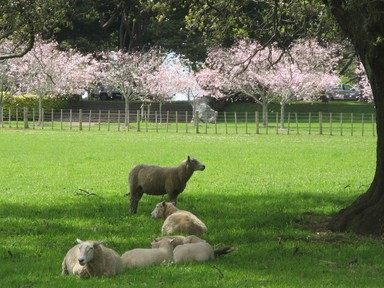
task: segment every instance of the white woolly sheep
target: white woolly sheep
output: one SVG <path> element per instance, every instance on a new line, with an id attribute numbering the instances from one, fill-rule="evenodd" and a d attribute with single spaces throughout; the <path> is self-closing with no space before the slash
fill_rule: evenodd
<path id="1" fill-rule="evenodd" d="M 161 195 L 168 194 L 169 201 L 177 203 L 176 202 L 178 196 L 185 188 L 188 181 L 195 171 L 203 171 L 206 166 L 196 159 L 189 157 L 179 165 L 174 167 L 163 167 L 155 165 L 140 164 L 135 166 L 129 173 L 130 203 L 130 213 L 136 213 L 137 211 L 138 204 L 143 194 L 156 195 Z"/>
<path id="2" fill-rule="evenodd" d="M 161 218 L 165 219 L 162 228 L 162 234 L 172 234 L 177 232 L 198 235 L 202 234 L 207 232 L 207 228 L 205 224 L 191 212 L 183 210 L 179 210 L 173 203 L 163 201 L 157 204 L 155 208 L 151 214 L 152 218 Z"/>
<path id="3" fill-rule="evenodd" d="M 186 237 L 182 236 L 168 236 L 156 238 L 155 241 L 161 241 L 168 238 L 171 239 L 175 239 L 173 244 L 175 247 L 173 252 L 174 262 L 178 264 L 182 263 L 191 262 L 202 262 L 207 261 L 213 259 L 217 256 L 227 254 L 234 251 L 233 247 L 226 247 L 221 249 L 213 250 L 212 246 L 204 240 L 194 235 L 191 235 Z"/>
<path id="4" fill-rule="evenodd" d="M 140 267 L 145 267 L 151 265 L 160 264 L 164 262 L 173 260 L 173 247 L 171 239 L 163 239 L 158 242 L 152 244 L 153 249 L 137 248 L 126 252 L 121 256 L 123 267 L 127 268 Z"/>
<path id="5" fill-rule="evenodd" d="M 77 275 L 81 278 L 100 277 L 106 277 L 115 275 L 121 272 L 123 267 L 120 255 L 113 250 L 100 244 L 104 241 L 83 241 L 76 239 L 78 244 L 70 249 L 67 253 L 62 263 L 62 275 L 71 274 Z"/>

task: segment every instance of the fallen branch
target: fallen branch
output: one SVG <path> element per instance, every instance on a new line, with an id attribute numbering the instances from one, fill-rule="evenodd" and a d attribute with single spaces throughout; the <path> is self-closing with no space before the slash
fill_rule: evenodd
<path id="1" fill-rule="evenodd" d="M 95 193 L 79 188 L 79 191 L 75 193 L 77 194 L 75 195 L 84 196 L 98 196 Z"/>

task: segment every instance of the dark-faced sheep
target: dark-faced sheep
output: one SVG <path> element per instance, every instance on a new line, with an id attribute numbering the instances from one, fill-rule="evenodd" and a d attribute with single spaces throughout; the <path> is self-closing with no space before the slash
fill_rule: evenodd
<path id="1" fill-rule="evenodd" d="M 130 200 L 130 213 L 136 213 L 137 211 L 138 204 L 143 194 L 156 195 L 161 195 L 168 194 L 169 201 L 176 203 L 178 195 L 185 189 L 187 182 L 191 177 L 195 171 L 203 171 L 206 166 L 196 159 L 189 157 L 179 165 L 174 167 L 163 167 L 155 165 L 140 164 L 136 166 L 130 171 L 129 176 Z"/>
<path id="2" fill-rule="evenodd" d="M 162 234 L 184 233 L 198 235 L 202 234 L 207 232 L 207 228 L 205 224 L 196 216 L 190 212 L 183 210 L 179 210 L 173 203 L 164 201 L 157 204 L 155 208 L 151 214 L 152 218 L 161 218 L 165 220 L 162 227 Z"/>
<path id="3" fill-rule="evenodd" d="M 82 241 L 77 239 L 78 244 L 70 249 L 67 253 L 62 263 L 62 275 L 71 274 L 77 275 L 81 278 L 100 277 L 106 277 L 115 275 L 121 272 L 123 267 L 121 257 L 114 250 L 105 247 L 101 245 L 102 241 Z"/>

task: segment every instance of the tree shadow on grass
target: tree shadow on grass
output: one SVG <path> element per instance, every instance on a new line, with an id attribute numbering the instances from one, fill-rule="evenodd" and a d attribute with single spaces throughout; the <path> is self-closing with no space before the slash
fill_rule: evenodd
<path id="1" fill-rule="evenodd" d="M 291 265 L 299 266 L 313 282 L 322 281 L 323 276 L 315 270 L 334 272 L 326 267 L 318 267 L 319 259 L 337 263 L 328 252 L 323 251 L 338 249 L 327 245 L 335 243 L 321 240 L 312 241 L 319 231 L 309 229 L 300 225 L 306 222 L 316 222 L 314 215 L 328 216 L 321 213 L 335 207 L 342 207 L 353 200 L 346 197 L 337 198 L 333 195 L 322 195 L 303 192 L 293 194 L 285 193 L 269 195 L 249 194 L 240 195 L 228 194 L 214 194 L 206 195 L 184 194 L 179 197 L 178 208 L 193 212 L 208 225 L 209 232 L 202 237 L 215 246 L 233 246 L 237 249 L 229 255 L 218 258 L 206 264 L 206 270 L 213 266 L 218 267 L 226 277 L 222 282 L 248 275 L 252 281 L 267 279 L 265 284 L 271 284 L 288 279 L 296 279 L 298 269 L 291 269 Z M 160 235 L 162 221 L 149 218 L 153 207 L 164 197 L 143 196 L 137 215 L 128 214 L 129 199 L 121 195 L 102 198 L 93 196 L 85 197 L 80 196 L 70 197 L 52 205 L 46 205 L 42 202 L 28 204 L 4 203 L 0 204 L 0 239 L 4 245 L 0 257 L 7 270 L 11 271 L 25 259 L 36 263 L 18 274 L 31 274 L 48 269 L 59 272 L 62 259 L 69 248 L 73 246 L 76 238 L 93 238 L 98 240 L 105 239 L 105 245 L 120 253 L 136 247 L 148 247 L 153 238 Z M 337 252 L 344 258 L 343 263 L 355 257 L 352 245 L 344 252 Z M 315 265 L 314 272 L 310 271 L 308 263 Z M 181 273 L 179 268 L 173 273 Z M 372 254 L 375 247 L 369 248 Z M 168 266 L 161 269 L 173 269 Z M 145 269 L 138 273 L 147 273 Z M 278 278 L 275 271 L 279 271 Z M 193 277 L 195 272 L 190 272 Z"/>

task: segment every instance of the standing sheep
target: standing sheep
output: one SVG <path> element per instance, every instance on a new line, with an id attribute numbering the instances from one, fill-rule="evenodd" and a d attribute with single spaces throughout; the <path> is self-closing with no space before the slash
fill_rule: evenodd
<path id="1" fill-rule="evenodd" d="M 162 227 L 162 233 L 167 234 L 178 233 L 176 232 L 191 234 L 199 235 L 207 232 L 207 227 L 202 221 L 189 211 L 181 210 L 177 209 L 173 203 L 163 201 L 157 204 L 155 208 L 151 214 L 152 218 L 162 218 L 165 220 Z"/>
<path id="2" fill-rule="evenodd" d="M 160 264 L 164 262 L 173 260 L 173 250 L 172 239 L 163 239 L 158 242 L 152 242 L 152 249 L 138 248 L 130 250 L 124 253 L 121 257 L 124 268 L 143 267 L 155 264 Z"/>
<path id="3" fill-rule="evenodd" d="M 141 164 L 136 166 L 130 171 L 129 176 L 130 200 L 130 213 L 137 213 L 138 204 L 143 194 L 156 195 L 161 195 L 168 194 L 169 201 L 177 203 L 176 202 L 178 196 L 185 188 L 188 181 L 195 171 L 203 171 L 206 166 L 196 159 L 189 157 L 178 166 L 172 167 L 164 167 L 153 165 Z"/>
<path id="4" fill-rule="evenodd" d="M 102 241 L 83 241 L 76 239 L 78 244 L 70 249 L 67 253 L 62 263 L 62 275 L 71 274 L 77 275 L 81 278 L 100 277 L 106 277 L 115 275 L 121 272 L 123 267 L 121 257 L 114 250 L 105 247 L 101 245 Z"/>

